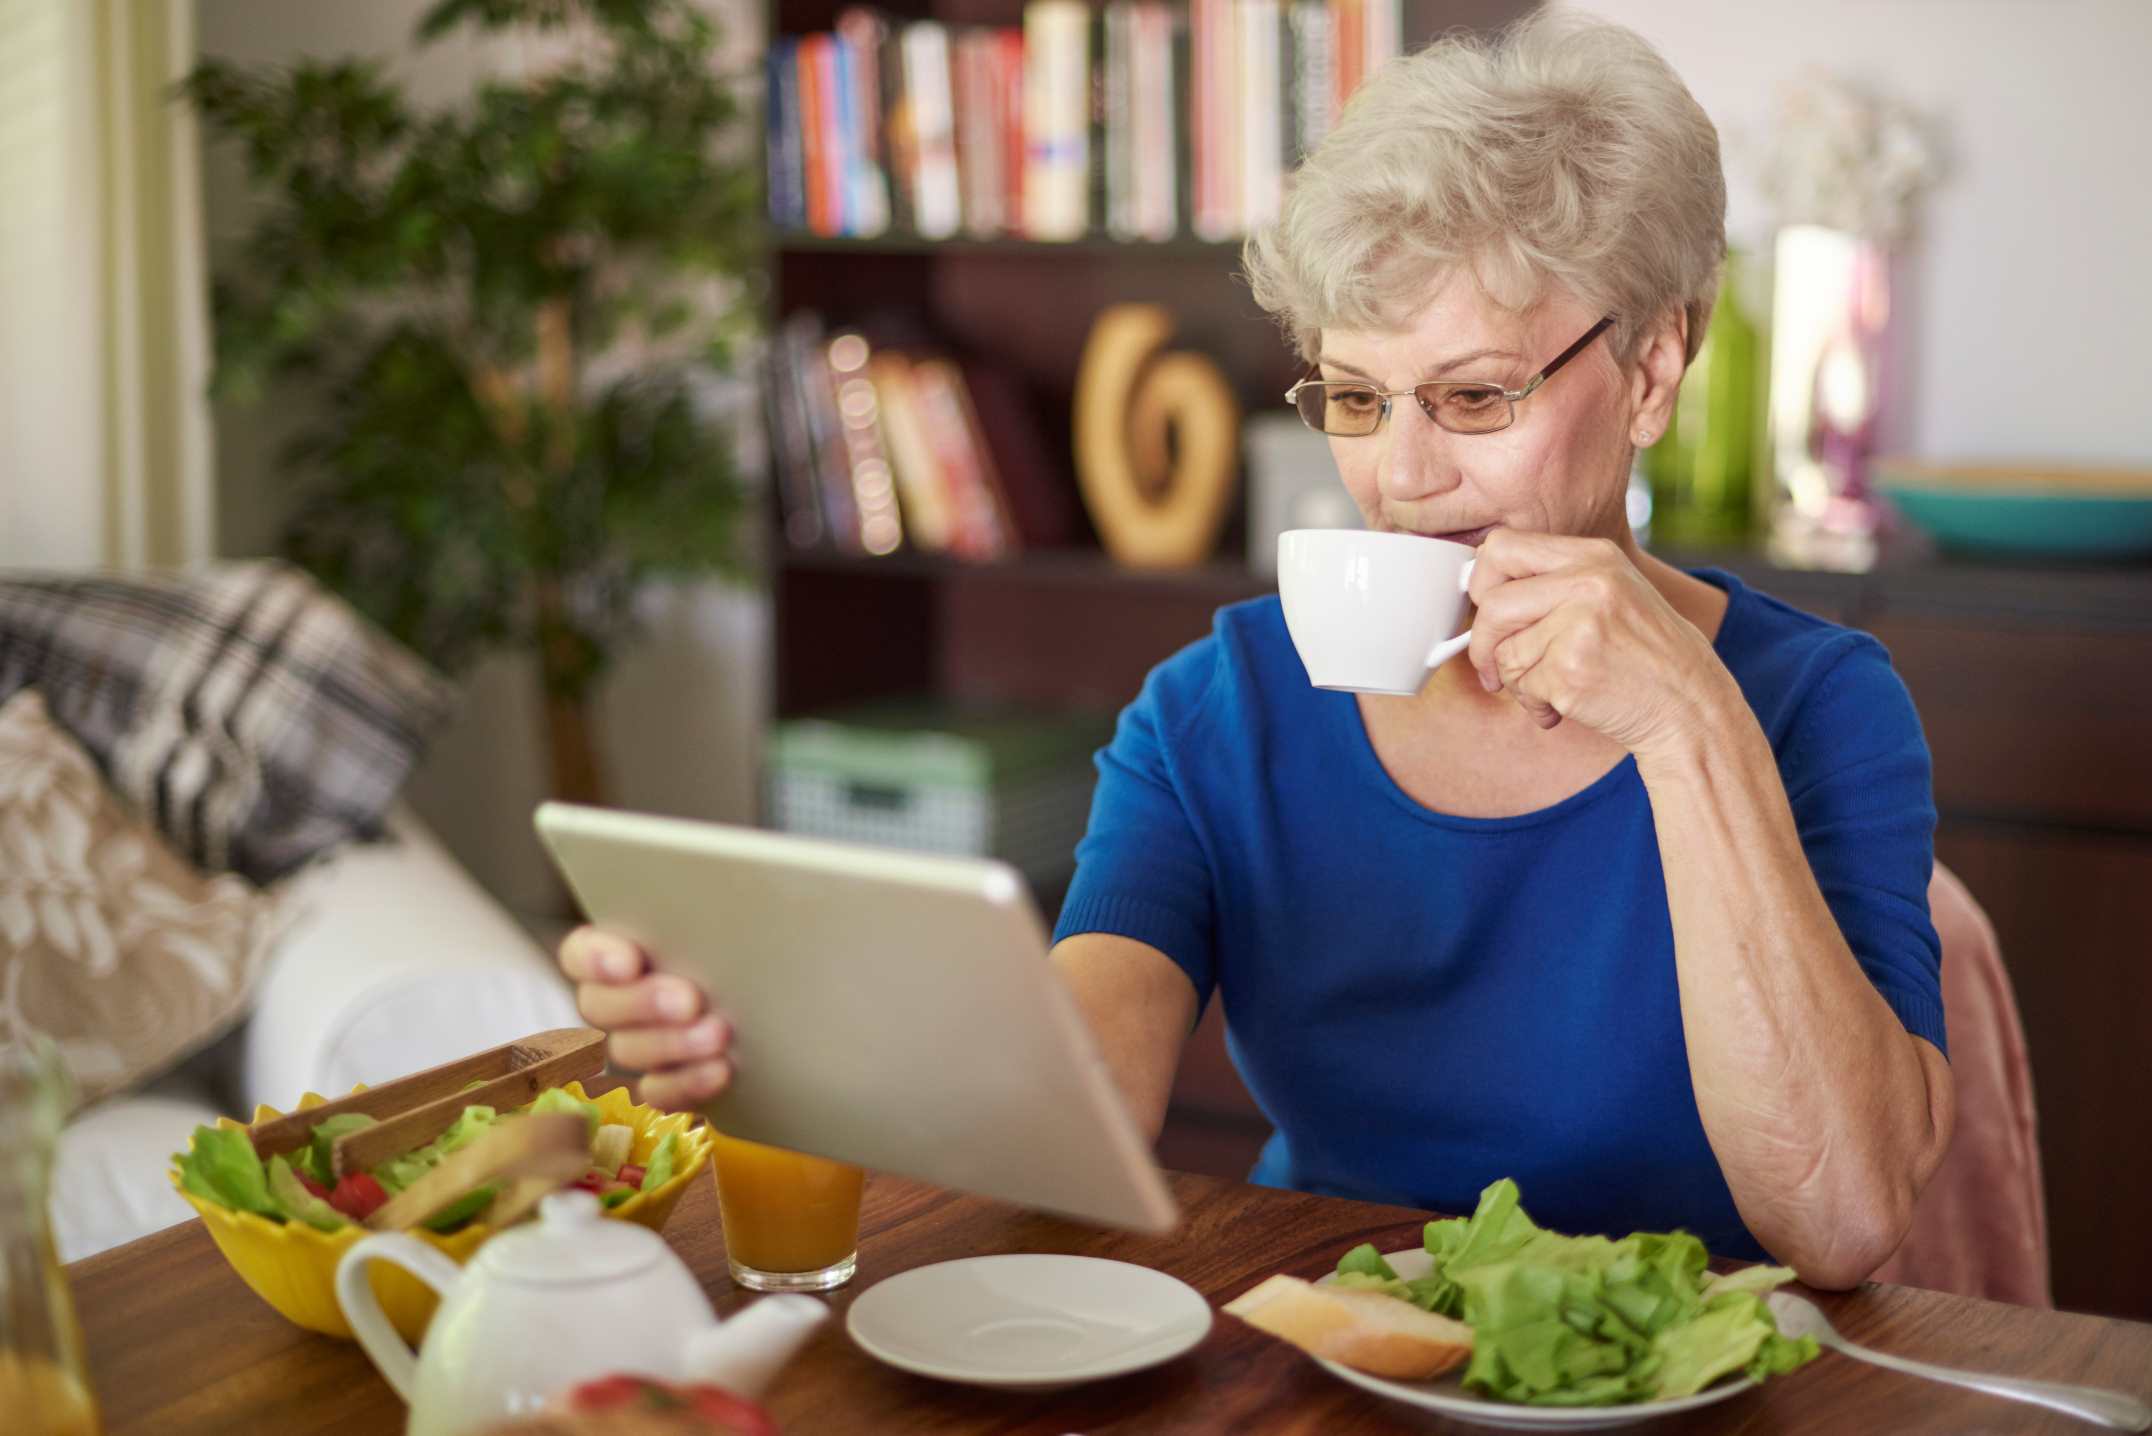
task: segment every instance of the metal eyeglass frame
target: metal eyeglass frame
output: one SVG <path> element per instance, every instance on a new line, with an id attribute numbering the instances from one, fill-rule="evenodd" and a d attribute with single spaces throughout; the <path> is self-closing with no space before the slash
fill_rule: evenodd
<path id="1" fill-rule="evenodd" d="M 1389 419 L 1393 398 L 1413 396 L 1430 421 L 1450 432 L 1469 436 L 1502 431 L 1514 423 L 1516 405 L 1534 392 L 1616 321 L 1612 315 L 1600 319 L 1591 329 L 1542 368 L 1520 389 L 1512 390 L 1484 382 L 1464 380 L 1431 381 L 1403 391 L 1383 391 L 1364 381 L 1323 381 L 1310 374 L 1287 391 L 1284 397 L 1299 415 L 1297 396 L 1303 390 L 1316 387 L 1359 390 L 1380 396 L 1383 406 L 1374 426 L 1364 434 L 1335 434 L 1309 423 L 1307 427 L 1331 437 L 1370 437 L 1380 432 Z M 1487 389 L 1497 393 L 1507 402 L 1504 422 L 1482 429 L 1454 429 L 1442 423 L 1423 391 L 1453 389 L 1458 388 Z"/>

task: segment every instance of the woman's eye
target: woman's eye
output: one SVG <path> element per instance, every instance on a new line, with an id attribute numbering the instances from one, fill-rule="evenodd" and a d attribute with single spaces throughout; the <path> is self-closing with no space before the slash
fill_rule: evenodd
<path id="1" fill-rule="evenodd" d="M 1379 406 L 1381 398 L 1371 390 L 1348 389 L 1331 391 L 1331 403 L 1350 412 L 1361 413 L 1367 412 Z"/>
<path id="2" fill-rule="evenodd" d="M 1488 408 L 1501 401 L 1501 392 L 1493 388 L 1474 387 L 1448 390 L 1444 402 L 1454 408 L 1468 411 Z"/>

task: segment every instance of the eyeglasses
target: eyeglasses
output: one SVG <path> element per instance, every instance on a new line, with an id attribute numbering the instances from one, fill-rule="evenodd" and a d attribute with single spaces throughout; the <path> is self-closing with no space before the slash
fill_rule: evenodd
<path id="1" fill-rule="evenodd" d="M 1427 382 L 1402 391 L 1384 391 L 1367 383 L 1323 381 L 1311 376 L 1294 385 L 1284 396 L 1309 427 L 1330 436 L 1359 437 L 1375 434 L 1389 417 L 1391 399 L 1411 395 L 1431 420 L 1445 430 L 1461 434 L 1482 434 L 1503 430 L 1514 422 L 1516 404 L 1527 398 L 1614 322 L 1613 315 L 1603 318 L 1517 390 L 1472 380 Z"/>

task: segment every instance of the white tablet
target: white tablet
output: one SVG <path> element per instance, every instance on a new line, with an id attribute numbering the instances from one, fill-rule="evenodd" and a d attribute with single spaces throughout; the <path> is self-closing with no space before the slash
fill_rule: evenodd
<path id="1" fill-rule="evenodd" d="M 1005 864 L 832 842 L 716 824 L 547 802 L 535 814 L 540 837 L 592 922 L 639 942 L 663 970 L 693 979 L 735 1022 L 735 1079 L 704 1112 L 723 1132 L 1103 1224 L 1162 1233 L 1177 1222 L 1176 1206 L 1079 1013 L 1048 961 L 1045 932 L 1019 875 Z"/>

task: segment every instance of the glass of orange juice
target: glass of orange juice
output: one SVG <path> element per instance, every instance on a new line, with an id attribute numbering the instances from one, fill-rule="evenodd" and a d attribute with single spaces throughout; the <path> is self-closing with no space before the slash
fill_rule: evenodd
<path id="1" fill-rule="evenodd" d="M 730 1272 L 739 1285 L 762 1291 L 823 1291 L 844 1285 L 854 1274 L 864 1172 L 858 1167 L 714 1133 L 714 1169 Z"/>
<path id="2" fill-rule="evenodd" d="M 15 1436 L 94 1436 L 100 1427 L 84 1369 L 83 1344 L 66 1279 L 55 1254 L 47 1199 L 58 1135 L 72 1098 L 71 1083 L 55 1043 L 33 1034 L 29 1038 L 0 1041 L 0 1428 Z"/>

